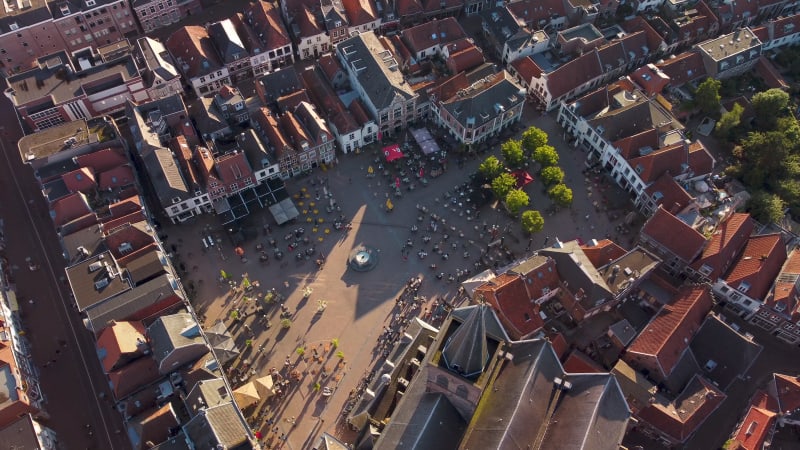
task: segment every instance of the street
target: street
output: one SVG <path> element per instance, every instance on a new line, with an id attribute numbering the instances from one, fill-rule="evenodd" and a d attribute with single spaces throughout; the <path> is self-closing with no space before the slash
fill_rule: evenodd
<path id="1" fill-rule="evenodd" d="M 67 286 L 63 283 L 65 261 L 43 197 L 37 185 L 30 168 L 22 164 L 16 144 L 22 133 L 18 126 L 10 100 L 4 96 L 0 101 L 0 116 L 9 119 L 4 121 L 0 145 L 3 155 L 0 165 L 0 217 L 4 220 L 7 245 L 6 256 L 12 268 L 12 277 L 17 289 L 23 325 L 32 349 L 33 362 L 40 372 L 40 385 L 46 400 L 45 408 L 49 418 L 42 423 L 54 430 L 63 448 L 74 449 L 126 449 L 131 447 L 123 428 L 120 414 L 113 408 L 106 378 L 101 369 L 91 334 L 85 329 L 77 312 L 70 305 Z M 26 258 L 39 265 L 39 270 L 29 270 Z"/>

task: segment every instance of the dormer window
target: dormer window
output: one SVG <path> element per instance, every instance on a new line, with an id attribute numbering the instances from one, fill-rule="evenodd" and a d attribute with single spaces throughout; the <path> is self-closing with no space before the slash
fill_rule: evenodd
<path id="1" fill-rule="evenodd" d="M 86 3 L 87 7 L 94 7 L 96 5 L 96 1 L 94 0 L 86 0 Z"/>
<path id="2" fill-rule="evenodd" d="M 747 293 L 747 292 L 751 286 L 750 285 L 748 282 L 744 281 L 742 281 L 738 287 L 737 290 L 738 290 L 743 293 Z"/>
<path id="3" fill-rule="evenodd" d="M 714 269 L 710 266 L 706 264 L 704 264 L 700 267 L 699 272 L 706 276 L 710 274 L 713 270 Z"/>
<path id="4" fill-rule="evenodd" d="M 19 26 L 17 22 L 14 22 L 9 25 L 10 30 L 15 31 L 19 29 Z"/>

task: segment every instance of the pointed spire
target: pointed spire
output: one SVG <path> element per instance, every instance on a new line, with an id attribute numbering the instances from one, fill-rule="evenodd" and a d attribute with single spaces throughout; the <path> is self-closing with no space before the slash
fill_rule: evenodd
<path id="1" fill-rule="evenodd" d="M 492 313 L 486 304 L 478 304 L 470 313 L 464 322 L 459 326 L 446 343 L 442 353 L 446 364 L 449 369 L 465 377 L 471 377 L 482 373 L 489 359 L 489 354 L 486 333 L 485 316 Z"/>

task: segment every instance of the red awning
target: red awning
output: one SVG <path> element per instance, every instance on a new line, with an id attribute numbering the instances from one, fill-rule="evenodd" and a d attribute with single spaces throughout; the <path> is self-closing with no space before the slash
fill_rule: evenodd
<path id="1" fill-rule="evenodd" d="M 512 176 L 514 176 L 517 182 L 515 186 L 519 189 L 523 187 L 533 181 L 533 177 L 525 171 L 520 169 L 512 172 Z"/>
<path id="2" fill-rule="evenodd" d="M 387 162 L 391 162 L 398 159 L 402 158 L 405 156 L 400 149 L 400 147 L 397 143 L 383 148 L 383 152 L 385 156 Z"/>

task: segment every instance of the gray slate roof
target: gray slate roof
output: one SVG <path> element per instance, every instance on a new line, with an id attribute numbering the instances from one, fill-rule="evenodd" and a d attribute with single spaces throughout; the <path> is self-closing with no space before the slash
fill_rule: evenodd
<path id="1" fill-rule="evenodd" d="M 384 430 L 374 449 L 412 450 L 421 449 L 456 450 L 466 427 L 466 423 L 452 404 L 441 394 L 425 393 L 425 383 L 414 383 L 418 389 L 406 391 L 402 401 L 405 405 L 397 410 Z M 417 376 L 422 377 L 428 375 L 422 372 Z"/>
<path id="2" fill-rule="evenodd" d="M 482 373 L 490 357 L 486 334 L 486 326 L 487 316 L 493 315 L 492 309 L 483 303 L 472 308 L 468 317 L 455 331 L 450 337 L 444 346 L 442 353 L 445 363 L 449 369 L 467 377 L 471 377 Z M 492 321 L 492 316 L 487 318 Z"/>
<path id="3" fill-rule="evenodd" d="M 191 416 L 198 415 L 203 409 L 220 405 L 231 401 L 231 397 L 221 377 L 213 379 L 198 381 L 195 386 L 191 388 L 184 401 L 187 409 Z"/>
<path id="4" fill-rule="evenodd" d="M 552 257 L 556 262 L 558 273 L 564 281 L 568 282 L 570 290 L 575 293 L 582 288 L 586 296 L 587 305 L 593 305 L 597 301 L 602 299 L 611 300 L 614 296 L 605 281 L 586 256 L 577 241 L 562 242 L 560 247 L 550 247 L 539 250 L 539 254 Z"/>
<path id="5" fill-rule="evenodd" d="M 225 19 L 221 21 L 214 23 L 208 27 L 208 33 L 212 40 L 216 49 L 224 64 L 227 64 L 249 56 L 233 24 L 230 19 Z"/>
<path id="6" fill-rule="evenodd" d="M 191 195 L 182 174 L 179 166 L 169 150 L 164 148 L 157 148 L 143 156 L 144 163 L 149 178 L 159 200 L 161 206 L 165 208 L 173 205 L 173 199 L 179 199 L 182 201 L 189 199 Z"/>
<path id="7" fill-rule="evenodd" d="M 160 364 L 162 360 L 174 350 L 196 344 L 204 344 L 203 338 L 200 332 L 200 326 L 189 313 L 179 313 L 160 317 L 147 328 L 147 334 L 151 342 L 153 356 Z"/>
<path id="8" fill-rule="evenodd" d="M 375 107 L 379 111 L 390 106 L 398 96 L 404 101 L 411 99 L 417 95 L 405 80 L 390 52 L 384 48 L 373 31 L 369 31 L 347 39 L 336 45 L 343 64 L 352 67 L 357 74 L 357 82 L 361 85 L 369 100 Z M 395 68 L 389 68 L 393 62 Z"/>
<path id="9" fill-rule="evenodd" d="M 494 119 L 499 115 L 526 101 L 522 87 L 510 80 L 510 76 L 504 71 L 494 77 L 504 76 L 504 79 L 484 89 L 478 87 L 473 95 L 468 92 L 462 96 L 457 96 L 443 103 L 444 108 L 460 122 L 466 128 L 468 118 L 474 119 L 473 128 L 478 128 Z"/>
<path id="10" fill-rule="evenodd" d="M 245 426 L 233 403 L 230 402 L 208 408 L 196 416 L 184 426 L 184 431 L 193 443 L 197 449 L 210 449 L 241 450 L 253 448 L 249 441 L 251 432 Z"/>

